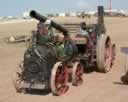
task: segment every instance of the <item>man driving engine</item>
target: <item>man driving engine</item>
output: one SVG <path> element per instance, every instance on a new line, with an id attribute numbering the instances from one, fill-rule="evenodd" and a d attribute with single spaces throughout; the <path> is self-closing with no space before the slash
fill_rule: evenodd
<path id="1" fill-rule="evenodd" d="M 46 44 L 48 42 L 52 41 L 53 35 L 52 29 L 51 26 L 51 20 L 46 20 L 46 22 L 45 23 L 41 22 L 38 23 L 37 28 L 37 33 L 36 37 L 37 39 L 37 43 L 43 45 L 41 44 Z"/>
<path id="2" fill-rule="evenodd" d="M 76 35 L 85 37 L 89 38 L 89 35 L 87 31 L 86 32 L 87 27 L 85 22 L 81 22 L 80 25 L 80 29 L 78 30 L 78 34 Z"/>

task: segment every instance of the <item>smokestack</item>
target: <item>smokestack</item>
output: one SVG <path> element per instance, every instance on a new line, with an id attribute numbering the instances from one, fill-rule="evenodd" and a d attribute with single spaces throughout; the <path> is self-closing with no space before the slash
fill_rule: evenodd
<path id="1" fill-rule="evenodd" d="M 109 8 L 111 11 L 112 7 L 112 0 L 110 0 L 109 3 Z"/>
<path id="2" fill-rule="evenodd" d="M 102 6 L 98 6 L 98 24 L 104 24 L 104 7 Z"/>

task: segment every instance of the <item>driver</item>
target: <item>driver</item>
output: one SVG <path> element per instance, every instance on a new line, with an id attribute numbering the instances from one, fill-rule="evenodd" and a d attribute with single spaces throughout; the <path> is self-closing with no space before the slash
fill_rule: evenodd
<path id="1" fill-rule="evenodd" d="M 42 35 L 48 35 L 49 31 L 51 28 L 51 20 L 46 20 L 46 22 L 42 23 L 44 22 L 39 22 L 37 26 L 37 32 Z"/>
<path id="2" fill-rule="evenodd" d="M 51 26 L 51 20 L 46 20 L 46 22 L 42 23 L 44 22 L 39 22 L 37 26 L 37 34 L 36 39 L 37 37 L 37 43 L 43 45 L 41 44 L 46 44 L 48 42 L 52 41 L 53 35 L 52 29 Z"/>
<path id="3" fill-rule="evenodd" d="M 87 26 L 85 22 L 81 22 L 80 24 L 80 28 L 77 35 L 80 36 L 78 35 L 89 38 L 89 33 L 87 31 Z"/>

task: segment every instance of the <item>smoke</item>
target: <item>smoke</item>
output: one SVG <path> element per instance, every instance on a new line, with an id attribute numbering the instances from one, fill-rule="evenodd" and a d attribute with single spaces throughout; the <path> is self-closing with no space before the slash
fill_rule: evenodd
<path id="1" fill-rule="evenodd" d="M 88 2 L 83 0 L 79 0 L 77 3 L 77 7 L 82 9 L 85 8 L 91 8 L 91 6 Z"/>

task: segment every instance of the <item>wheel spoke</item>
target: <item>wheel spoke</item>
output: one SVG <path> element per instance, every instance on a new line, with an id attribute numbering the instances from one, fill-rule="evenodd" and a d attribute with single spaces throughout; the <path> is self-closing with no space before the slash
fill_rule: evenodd
<path id="1" fill-rule="evenodd" d="M 14 73 L 13 80 L 14 86 L 17 92 L 22 92 L 21 84 L 23 81 L 23 76 L 22 78 L 23 73 L 22 75 L 23 71 L 23 63 L 19 64 L 19 67 L 18 67 L 16 72 Z"/>
<path id="2" fill-rule="evenodd" d="M 56 63 L 53 69 L 54 72 L 56 73 L 55 78 L 55 83 L 53 79 L 53 83 L 51 83 L 51 87 L 53 94 L 57 95 L 61 95 L 65 93 L 67 91 L 68 85 L 67 86 L 68 79 L 67 81 L 68 77 L 67 74 L 67 70 L 64 64 L 63 64 L 59 62 L 57 63 Z M 54 79 L 54 75 L 53 77 L 50 77 Z"/>
<path id="3" fill-rule="evenodd" d="M 111 45 L 110 44 L 112 43 L 108 42 L 105 50 L 105 66 L 107 70 L 109 70 L 111 66 L 111 46 L 110 48 Z"/>
<path id="4" fill-rule="evenodd" d="M 72 84 L 76 86 L 77 86 L 83 83 L 82 74 L 83 76 L 83 67 L 80 63 L 76 62 L 74 65 L 73 69 L 72 80 L 73 83 Z M 75 74 L 74 75 L 74 73 L 75 73 Z"/>

